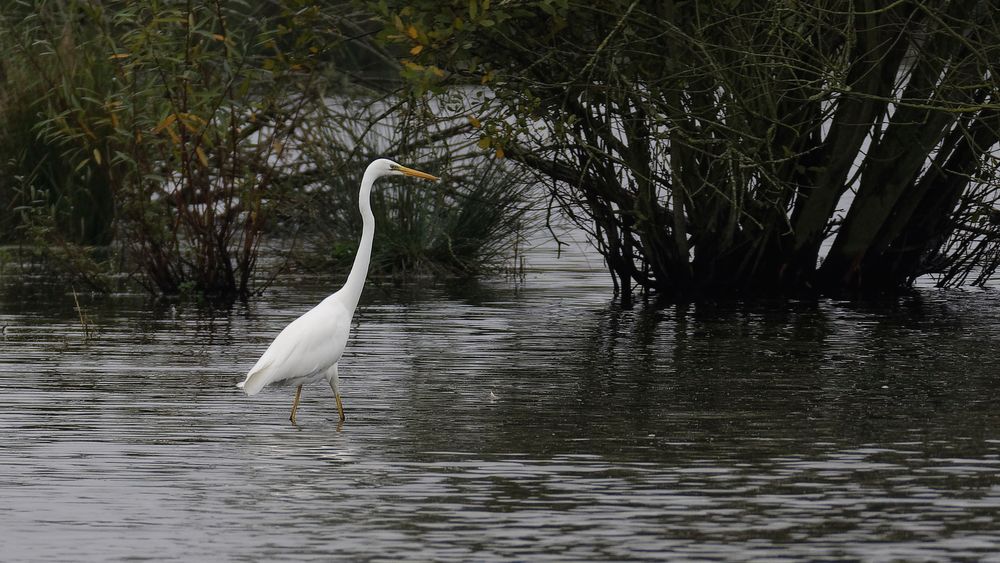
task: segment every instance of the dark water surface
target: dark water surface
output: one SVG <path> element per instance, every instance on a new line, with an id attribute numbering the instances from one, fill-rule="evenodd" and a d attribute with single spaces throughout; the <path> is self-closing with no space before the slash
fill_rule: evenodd
<path id="1" fill-rule="evenodd" d="M 1000 561 L 1000 298 L 996 291 L 927 292 L 887 302 L 860 304 L 832 301 L 616 308 L 600 275 L 578 259 L 547 262 L 523 283 L 423 289 L 369 286 L 340 372 L 348 421 L 339 428 L 333 398 L 325 385 L 306 387 L 295 428 L 287 420 L 293 390 L 285 387 L 248 399 L 235 386 L 279 329 L 335 288 L 332 281 L 288 281 L 251 306 L 213 314 L 188 306 L 156 306 L 142 296 L 81 297 L 99 333 L 85 339 L 69 294 L 10 283 L 0 295 L 0 324 L 9 325 L 0 342 L 0 546 L 6 561 L 177 560 L 677 560 L 803 560 L 930 561 L 959 559 Z"/>

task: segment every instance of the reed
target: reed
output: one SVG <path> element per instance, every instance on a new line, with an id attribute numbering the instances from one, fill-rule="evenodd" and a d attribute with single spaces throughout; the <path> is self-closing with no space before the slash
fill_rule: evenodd
<path id="1" fill-rule="evenodd" d="M 41 31 L 37 23 L 26 17 L 13 24 L 16 11 L 0 16 L 0 47 L 6 55 L 0 66 L 0 168 L 0 243 L 26 240 L 47 244 L 53 240 L 82 245 L 107 245 L 113 236 L 113 204 L 110 185 L 91 169 L 68 158 L 63 147 L 41 137 L 39 127 L 40 117 L 50 111 L 64 111 L 64 104 L 52 92 L 62 76 L 65 84 L 75 84 L 73 89 L 63 90 L 63 94 L 91 90 L 109 77 L 101 71 L 102 61 L 90 60 L 76 52 L 69 41 L 62 41 L 48 48 L 33 42 L 32 36 Z"/>
<path id="2" fill-rule="evenodd" d="M 518 246 L 537 226 L 532 210 L 532 185 L 514 174 L 503 160 L 483 157 L 471 151 L 467 128 L 446 123 L 429 124 L 426 120 L 405 118 L 420 113 L 404 101 L 395 105 L 389 100 L 364 103 L 357 101 L 328 104 L 326 111 L 332 116 L 322 123 L 346 123 L 341 114 L 354 115 L 354 127 L 330 127 L 313 130 L 299 143 L 318 167 L 298 176 L 296 215 L 288 221 L 302 237 L 306 252 L 299 252 L 297 257 L 309 263 L 319 262 L 338 268 L 350 268 L 361 227 L 356 190 L 366 163 L 379 156 L 388 155 L 401 162 L 411 163 L 443 177 L 437 184 L 386 183 L 372 192 L 372 207 L 377 222 L 370 274 L 400 279 L 435 276 L 471 276 L 500 273 L 517 263 Z"/>
<path id="3" fill-rule="evenodd" d="M 78 314 L 81 327 L 84 335 L 84 339 L 88 340 L 96 334 L 96 328 L 84 311 L 80 304 L 77 292 L 76 292 L 75 288 L 72 288 L 72 294 L 75 304 L 74 309 Z"/>

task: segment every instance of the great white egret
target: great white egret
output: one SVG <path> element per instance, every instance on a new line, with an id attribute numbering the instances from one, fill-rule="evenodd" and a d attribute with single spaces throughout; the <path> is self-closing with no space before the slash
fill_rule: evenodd
<path id="1" fill-rule="evenodd" d="M 382 176 L 405 175 L 434 181 L 439 179 L 430 174 L 409 168 L 387 159 L 377 159 L 367 167 L 360 186 L 359 206 L 363 221 L 361 241 L 348 279 L 342 288 L 290 323 L 281 331 L 238 386 L 248 395 L 254 395 L 269 384 L 280 381 L 297 385 L 289 419 L 294 424 L 303 384 L 324 380 L 332 387 L 341 422 L 346 420 L 339 390 L 338 363 L 346 347 L 352 318 L 359 301 L 368 271 L 374 233 L 374 217 L 370 204 L 370 194 L 374 181 Z"/>

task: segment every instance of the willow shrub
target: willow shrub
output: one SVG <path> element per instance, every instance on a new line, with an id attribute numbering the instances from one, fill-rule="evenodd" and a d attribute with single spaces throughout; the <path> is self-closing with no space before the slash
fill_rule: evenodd
<path id="1" fill-rule="evenodd" d="M 125 267 L 137 281 L 156 294 L 190 293 L 220 300 L 245 299 L 261 289 L 258 261 L 265 236 L 273 234 L 279 245 L 292 245 L 285 236 L 310 233 L 311 248 L 328 257 L 352 256 L 360 230 L 356 197 L 362 169 L 374 156 L 390 156 L 450 177 L 437 191 L 377 191 L 375 204 L 379 225 L 374 268 L 386 271 L 441 271 L 475 273 L 494 268 L 525 229 L 524 186 L 488 166 L 481 173 L 468 158 L 468 145 L 452 146 L 454 134 L 469 124 L 424 134 L 397 104 L 375 114 L 336 110 L 333 95 L 372 100 L 371 84 L 381 85 L 392 58 L 366 39 L 365 19 L 353 2 L 283 1 L 63 1 L 25 0 L 8 5 L 2 16 L 4 42 L 25 71 L 10 84 L 19 93 L 19 139 L 2 148 L 6 159 L 21 143 L 42 155 L 9 159 L 16 183 L 0 184 L 0 190 L 13 195 L 6 218 L 70 242 L 112 243 L 122 252 L 113 267 Z M 395 138 L 367 134 L 383 119 L 394 119 Z M 100 233 L 100 237 L 67 236 L 75 219 L 94 221 L 79 232 Z M 81 272 L 98 271 L 82 264 L 85 253 L 71 253 Z M 355 64 L 358 72 L 337 74 L 336 65 Z M 84 205 L 83 197 L 90 197 L 100 213 Z M 430 154 L 441 155 L 438 162 L 424 160 Z M 24 240 L 27 227 L 13 237 Z"/>
<path id="2" fill-rule="evenodd" d="M 529 0 L 514 2 L 482 0 L 378 0 L 367 3 L 384 18 L 383 40 L 395 47 L 414 91 L 478 92 L 488 87 L 488 95 L 468 98 L 463 110 L 480 125 L 481 147 L 507 156 L 545 179 L 553 194 L 592 235 L 625 297 L 636 286 L 675 298 L 778 292 L 796 294 L 899 291 L 928 273 L 941 285 L 990 283 L 1000 266 L 1000 21 L 997 1 L 903 0 L 899 1 L 749 0 L 743 2 L 631 0 Z"/>
<path id="3" fill-rule="evenodd" d="M 107 187 L 114 204 L 116 234 L 136 272 L 138 281 L 157 294 L 175 294 L 187 291 L 218 299 L 247 298 L 252 292 L 259 245 L 272 209 L 284 200 L 277 180 L 294 159 L 286 153 L 294 132 L 317 99 L 315 60 L 329 40 L 311 31 L 323 14 L 315 7 L 292 11 L 276 5 L 235 2 L 110 2 L 35 2 L 19 4 L 27 13 L 19 25 L 20 53 L 38 69 L 48 87 L 44 99 L 44 119 L 36 125 L 37 136 L 48 147 L 57 148 L 62 159 Z"/>
<path id="4" fill-rule="evenodd" d="M 82 59 L 66 44 L 59 48 L 56 57 L 42 57 L 44 50 L 31 47 L 32 35 L 26 26 L 14 25 L 15 14 L 4 13 L 0 18 L 0 47 L 6 55 L 0 66 L 0 166 L 0 243 L 35 241 L 44 244 L 107 245 L 113 236 L 113 202 L 108 184 L 89 167 L 81 167 L 64 157 L 60 148 L 39 138 L 38 131 L 39 116 L 45 114 L 50 107 L 48 95 L 57 74 L 67 74 L 67 80 L 86 90 L 111 77 L 99 70 L 107 65 L 90 66 L 94 61 Z"/>

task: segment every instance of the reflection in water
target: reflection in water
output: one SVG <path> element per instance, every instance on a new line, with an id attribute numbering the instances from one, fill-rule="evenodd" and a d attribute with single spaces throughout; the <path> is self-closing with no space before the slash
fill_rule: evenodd
<path id="1" fill-rule="evenodd" d="M 1000 507 L 1000 417 L 996 399 L 1000 300 L 994 292 L 927 292 L 888 302 L 856 304 L 831 300 L 620 307 L 611 305 L 598 273 L 573 262 L 514 287 L 501 283 L 445 289 L 369 288 L 341 372 L 349 420 L 338 432 L 334 401 L 323 385 L 304 388 L 298 428 L 288 424 L 289 389 L 247 400 L 234 386 L 277 331 L 337 284 L 306 281 L 277 289 L 264 302 L 226 312 L 153 305 L 138 295 L 82 300 L 100 332 L 88 341 L 78 325 L 69 295 L 10 286 L 0 298 L 0 324 L 9 327 L 0 349 L 0 422 L 6 433 L 0 444 L 0 520 L 5 558 L 35 560 L 176 559 L 404 559 L 408 560 L 763 559 L 933 560 L 982 558 L 1000 551 L 995 515 Z"/>

